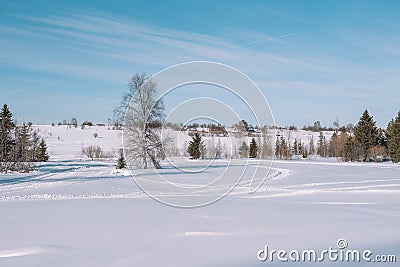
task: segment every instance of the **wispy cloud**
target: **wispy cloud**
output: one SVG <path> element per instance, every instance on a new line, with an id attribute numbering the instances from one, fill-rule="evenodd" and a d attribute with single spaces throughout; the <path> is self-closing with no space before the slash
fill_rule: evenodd
<path id="1" fill-rule="evenodd" d="M 290 34 L 286 34 L 275 37 L 272 37 L 255 41 L 245 43 L 237 45 L 237 47 L 242 47 L 257 44 L 272 41 L 274 41 L 288 37 L 291 37 L 296 35 L 296 33 L 292 33 Z"/>

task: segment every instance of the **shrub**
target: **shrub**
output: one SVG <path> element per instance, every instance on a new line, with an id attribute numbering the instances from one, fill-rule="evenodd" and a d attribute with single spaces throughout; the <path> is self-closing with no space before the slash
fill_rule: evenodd
<path id="1" fill-rule="evenodd" d="M 125 168 L 126 164 L 123 152 L 123 151 L 121 148 L 119 155 L 117 164 L 116 168 L 119 169 Z"/>
<path id="2" fill-rule="evenodd" d="M 92 160 L 93 161 L 95 157 L 97 159 L 106 157 L 104 152 L 100 146 L 89 146 L 87 147 L 82 148 L 82 153 Z"/>

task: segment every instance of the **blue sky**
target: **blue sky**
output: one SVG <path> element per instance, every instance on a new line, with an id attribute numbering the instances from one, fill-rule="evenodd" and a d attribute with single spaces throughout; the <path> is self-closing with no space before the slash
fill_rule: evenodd
<path id="1" fill-rule="evenodd" d="M 126 87 L 130 75 L 135 71 L 153 74 L 171 65 L 194 60 L 204 60 L 220 62 L 237 68 L 256 82 L 268 100 L 277 124 L 282 126 L 294 124 L 300 127 L 318 120 L 329 127 L 337 116 L 341 124 L 356 123 L 364 108 L 368 108 L 380 126 L 384 126 L 400 109 L 400 20 L 398 15 L 400 8 L 398 1 L 119 1 L 0 1 L 0 102 L 8 103 L 18 121 L 31 121 L 35 123 L 51 123 L 74 117 L 81 121 L 107 122 Z"/>

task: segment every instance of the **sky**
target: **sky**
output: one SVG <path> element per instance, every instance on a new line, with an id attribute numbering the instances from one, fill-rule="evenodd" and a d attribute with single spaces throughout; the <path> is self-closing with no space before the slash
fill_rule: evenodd
<path id="1" fill-rule="evenodd" d="M 47 124 L 75 117 L 80 121 L 107 122 L 125 91 L 131 75 L 136 72 L 144 72 L 151 75 L 173 65 L 190 61 L 211 61 L 229 65 L 244 73 L 256 83 L 268 101 L 277 125 L 281 126 L 296 125 L 311 125 L 317 120 L 329 127 L 337 117 L 340 124 L 356 123 L 366 107 L 379 125 L 384 128 L 400 109 L 400 21 L 399 17 L 400 5 L 398 1 L 176 1 L 0 1 L 0 103 L 7 103 L 18 122 L 29 122 Z"/>

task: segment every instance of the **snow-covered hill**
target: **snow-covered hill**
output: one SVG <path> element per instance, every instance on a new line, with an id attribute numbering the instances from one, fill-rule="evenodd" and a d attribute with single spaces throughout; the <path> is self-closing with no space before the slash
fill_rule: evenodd
<path id="1" fill-rule="evenodd" d="M 349 249 L 371 250 L 374 254 L 397 254 L 400 249 L 400 236 L 397 229 L 400 224 L 400 165 L 389 163 L 340 163 L 335 160 L 316 161 L 275 161 L 267 180 L 255 194 L 249 194 L 247 182 L 241 183 L 223 199 L 205 207 L 193 209 L 172 208 L 155 201 L 140 190 L 127 171 L 116 171 L 114 158 L 90 161 L 81 155 L 81 146 L 98 145 L 108 152 L 115 151 L 121 147 L 121 132 L 98 126 L 85 129 L 69 129 L 65 126 L 39 126 L 40 134 L 45 137 L 52 157 L 50 162 L 42 163 L 34 172 L 25 174 L 11 173 L 0 175 L 0 266 L 210 266 L 284 266 L 278 262 L 260 262 L 257 258 L 257 252 L 265 248 L 292 250 L 337 248 L 337 239 L 345 238 Z M 189 174 L 179 174 L 171 167 L 162 171 L 174 177 L 174 181 L 184 186 L 203 183 Z M 225 160 L 216 160 L 214 167 L 206 171 L 203 177 L 208 178 L 222 171 L 226 164 Z M 365 266 L 366 262 L 336 263 L 327 260 L 316 264 L 326 266 Z M 293 266 L 315 266 L 308 262 L 291 262 L 283 264 Z M 235 169 L 241 165 L 242 161 L 233 161 L 231 167 Z M 301 138 L 307 138 L 307 132 L 297 132 Z M 369 266 L 384 266 L 370 261 Z M 99 137 L 92 136 L 96 131 Z"/>
<path id="2" fill-rule="evenodd" d="M 110 127 L 104 126 L 94 126 L 82 128 L 77 126 L 77 128 L 65 125 L 56 126 L 46 125 L 33 126 L 33 129 L 39 131 L 39 134 L 46 140 L 51 158 L 51 160 L 59 160 L 83 158 L 85 157 L 82 152 L 82 148 L 92 145 L 100 146 L 108 156 L 114 156 L 118 155 L 118 150 L 122 148 L 122 130 L 114 130 Z M 244 140 L 248 145 L 253 137 L 237 137 L 230 135 L 226 137 L 205 135 L 203 139 L 208 149 L 210 156 L 214 149 L 219 146 L 222 150 L 221 157 L 237 156 L 238 150 Z M 319 133 L 310 131 L 298 130 L 276 130 L 269 133 L 269 137 L 273 146 L 277 136 L 283 136 L 292 143 L 297 139 L 308 146 L 312 138 L 316 146 Z M 173 141 L 172 148 L 168 152 L 173 156 L 183 156 L 191 139 L 188 131 L 174 131 L 167 129 L 162 133 L 166 136 L 171 137 Z M 322 132 L 328 142 L 331 137 L 333 132 Z M 256 140 L 258 136 L 254 136 Z"/>

